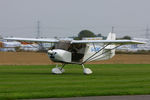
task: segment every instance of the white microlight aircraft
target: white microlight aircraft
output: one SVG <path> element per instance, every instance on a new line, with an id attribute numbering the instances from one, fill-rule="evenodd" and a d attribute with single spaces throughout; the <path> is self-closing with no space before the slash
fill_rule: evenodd
<path id="1" fill-rule="evenodd" d="M 29 42 L 46 43 L 55 43 L 55 45 L 49 50 L 48 51 L 48 55 L 49 57 L 52 61 L 62 63 L 62 66 L 60 67 L 59 68 L 57 64 L 56 66 L 57 67 L 52 69 L 52 73 L 57 74 L 62 74 L 64 71 L 63 67 L 67 64 L 77 64 L 82 65 L 83 69 L 83 73 L 86 74 L 91 74 L 92 72 L 92 70 L 84 67 L 84 63 L 88 62 L 89 61 L 93 61 L 106 60 L 112 58 L 114 55 L 115 57 L 115 49 L 120 46 L 122 45 L 133 44 L 143 44 L 144 42 L 137 41 L 133 40 L 116 40 L 116 36 L 115 33 L 109 33 L 109 34 L 106 40 L 73 40 L 69 41 L 65 40 L 57 40 L 45 39 L 27 38 L 5 38 L 5 40 L 22 41 Z"/>

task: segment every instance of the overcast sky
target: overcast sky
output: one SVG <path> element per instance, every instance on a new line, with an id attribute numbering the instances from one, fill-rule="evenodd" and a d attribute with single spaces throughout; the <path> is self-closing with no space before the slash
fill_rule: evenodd
<path id="1" fill-rule="evenodd" d="M 150 27 L 150 0 L 0 0 L 0 34 L 4 36 L 28 37 L 36 37 L 37 33 L 37 22 L 39 19 L 41 28 L 40 29 L 42 38 L 43 37 L 56 37 L 54 36 L 60 37 L 77 36 L 77 34 L 82 30 L 87 29 L 97 34 L 102 32 L 105 36 L 106 35 L 111 31 L 111 27 L 114 26 L 115 28 L 114 30 L 117 34 L 119 36 L 129 35 L 135 37 L 144 37 L 145 35 L 145 30 L 147 25 L 149 25 Z"/>

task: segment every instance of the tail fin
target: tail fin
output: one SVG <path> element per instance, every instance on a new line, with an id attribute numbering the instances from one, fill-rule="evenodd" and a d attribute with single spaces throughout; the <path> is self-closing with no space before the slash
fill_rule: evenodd
<path id="1" fill-rule="evenodd" d="M 108 35 L 106 40 L 116 40 L 116 34 L 115 33 L 111 33 L 111 31 Z"/>
<path id="2" fill-rule="evenodd" d="M 112 49 L 116 47 L 116 45 L 112 45 L 114 44 L 110 45 L 112 44 L 109 45 L 107 46 L 104 51 L 110 50 L 109 51 L 106 55 L 106 59 L 108 56 L 108 58 L 112 58 L 115 54 L 115 49 Z M 111 31 L 108 35 L 106 40 L 116 40 L 116 34 L 115 33 L 111 33 Z"/>
<path id="3" fill-rule="evenodd" d="M 116 34 L 115 33 L 111 33 L 111 31 L 108 35 L 106 40 L 116 40 Z M 105 49 L 111 49 L 115 47 L 115 45 L 110 45 L 112 44 L 108 45 Z"/>

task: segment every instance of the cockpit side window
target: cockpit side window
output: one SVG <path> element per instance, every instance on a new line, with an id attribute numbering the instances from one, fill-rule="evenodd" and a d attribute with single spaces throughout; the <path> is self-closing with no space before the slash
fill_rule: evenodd
<path id="1" fill-rule="evenodd" d="M 73 53 L 77 53 L 84 54 L 85 49 L 86 45 L 84 44 L 71 44 L 70 49 L 69 47 L 69 51 L 71 51 Z"/>
<path id="2" fill-rule="evenodd" d="M 59 41 L 55 46 L 54 48 L 57 49 L 68 50 L 68 49 L 70 46 L 70 41 Z"/>

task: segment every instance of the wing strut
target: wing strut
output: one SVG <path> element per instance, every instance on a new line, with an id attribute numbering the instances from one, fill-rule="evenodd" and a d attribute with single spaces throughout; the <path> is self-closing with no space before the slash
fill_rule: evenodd
<path id="1" fill-rule="evenodd" d="M 96 48 L 94 43 L 93 42 L 93 46 L 96 52 Z"/>

